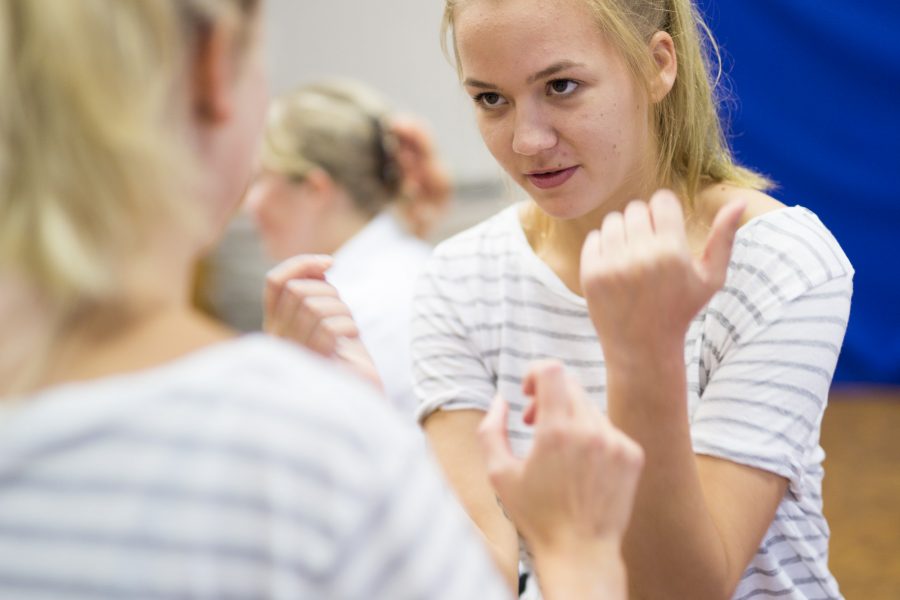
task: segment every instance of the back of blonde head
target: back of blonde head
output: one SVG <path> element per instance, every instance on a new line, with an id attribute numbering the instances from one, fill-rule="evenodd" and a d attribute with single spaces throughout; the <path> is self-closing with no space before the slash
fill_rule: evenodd
<path id="1" fill-rule="evenodd" d="M 195 170 L 178 122 L 187 117 L 185 86 L 186 60 L 196 29 L 229 11 L 236 13 L 241 0 L 0 0 L 0 129 L 0 279 L 8 292 L 16 282 L 26 289 L 45 306 L 48 343 L 85 315 L 115 305 L 122 276 L 139 255 L 150 234 L 162 227 L 195 227 L 201 221 L 189 197 Z"/>
<path id="2" fill-rule="evenodd" d="M 651 37 L 658 31 L 666 31 L 673 38 L 677 54 L 678 70 L 675 85 L 664 100 L 654 105 L 653 117 L 658 149 L 656 178 L 658 184 L 674 188 L 690 207 L 701 188 L 708 183 L 725 182 L 754 189 L 768 189 L 772 185 L 766 178 L 735 163 L 728 145 L 718 111 L 718 101 L 715 92 L 719 77 L 712 77 L 712 57 L 719 58 L 718 47 L 692 0 L 575 0 L 585 2 L 594 15 L 599 29 L 613 41 L 636 78 L 646 86 L 655 67 L 647 45 Z M 455 11 L 469 2 L 486 0 L 446 0 L 441 40 L 446 46 L 448 35 L 453 30 Z M 453 47 L 458 69 L 460 60 Z M 512 0 L 489 0 L 499 2 Z"/>
<path id="3" fill-rule="evenodd" d="M 388 103 L 373 90 L 358 82 L 337 80 L 303 86 L 274 100 L 268 114 L 261 161 L 265 168 L 300 180 L 314 168 L 322 169 L 348 192 L 358 211 L 367 216 L 372 216 L 398 197 L 400 190 L 402 174 L 394 156 L 396 143 L 390 131 Z"/>

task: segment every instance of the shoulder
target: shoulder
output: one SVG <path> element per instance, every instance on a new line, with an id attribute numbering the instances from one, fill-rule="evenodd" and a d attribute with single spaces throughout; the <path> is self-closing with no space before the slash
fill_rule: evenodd
<path id="1" fill-rule="evenodd" d="M 517 204 L 508 207 L 486 220 L 445 240 L 436 246 L 419 281 L 418 291 L 425 289 L 442 291 L 441 295 L 461 296 L 480 295 L 486 285 L 495 288 L 505 274 L 514 269 L 513 264 L 518 262 L 520 253 L 518 238 L 522 236 L 521 229 L 517 230 Z"/>
<path id="2" fill-rule="evenodd" d="M 732 266 L 736 263 L 753 264 L 759 269 L 776 273 L 784 273 L 786 278 L 793 275 L 809 289 L 832 279 L 843 278 L 852 279 L 853 267 L 834 236 L 821 220 L 810 210 L 799 205 L 788 206 L 762 192 L 724 184 L 707 187 L 699 198 L 697 215 L 704 226 L 709 226 L 720 208 L 731 200 L 740 199 L 748 203 L 737 233 L 732 258 Z"/>
<path id="3" fill-rule="evenodd" d="M 220 356 L 215 367 L 219 375 L 215 384 L 225 398 L 234 399 L 236 404 L 248 400 L 261 409 L 265 407 L 290 411 L 301 420 L 306 417 L 319 422 L 328 421 L 350 433 L 373 437 L 372 430 L 378 431 L 382 426 L 388 428 L 395 423 L 385 400 L 366 382 L 331 362 L 300 347 L 264 334 L 254 334 L 236 342 Z"/>
<path id="4" fill-rule="evenodd" d="M 794 328 L 787 337 L 801 336 L 800 324 L 834 324 L 826 331 L 820 327 L 817 335 L 829 337 L 824 341 L 838 348 L 847 324 L 847 317 L 853 292 L 853 267 L 834 236 L 813 212 L 801 206 L 781 207 L 761 211 L 749 219 L 737 230 L 724 286 L 711 300 L 707 313 L 710 325 L 717 331 L 729 330 L 732 337 L 746 339 L 780 323 Z"/>
<path id="5" fill-rule="evenodd" d="M 121 482 L 128 482 L 127 490 L 151 490 L 147 496 L 117 493 L 111 500 L 124 507 L 126 502 L 152 502 L 153 509 L 167 515 L 166 524 L 151 533 L 194 544 L 201 539 L 216 554 L 222 540 L 239 543 L 272 558 L 271 564 L 300 565 L 292 573 L 326 578 L 357 531 L 395 488 L 401 488 L 421 506 L 427 500 L 410 463 L 426 455 L 423 438 L 412 424 L 403 423 L 371 388 L 328 362 L 287 343 L 259 334 L 211 346 L 168 364 L 144 372 L 67 386 L 24 403 L 15 416 L 0 423 L 0 447 L 7 462 L 27 465 L 29 469 L 64 472 L 72 480 L 110 475 L 119 491 Z M 134 510 L 115 510 L 103 520 L 102 532 L 122 526 L 130 532 L 147 525 L 130 519 L 147 511 L 136 504 Z M 315 548 L 316 552 L 288 552 L 278 539 L 300 540 L 302 548 Z M 158 493 L 160 481 L 166 481 L 165 493 Z"/>
<path id="6" fill-rule="evenodd" d="M 403 445 L 403 424 L 395 419 L 386 401 L 367 383 L 324 359 L 297 346 L 262 334 L 254 334 L 208 347 L 160 367 L 129 375 L 100 380 L 62 390 L 53 406 L 46 407 L 56 414 L 77 413 L 78 418 L 72 420 L 72 427 L 118 431 L 121 435 L 156 440 L 160 449 L 172 444 L 186 453 L 185 459 L 202 458 L 194 449 L 207 448 L 206 456 L 223 464 L 223 469 L 252 456 L 255 469 L 267 472 L 285 465 L 305 463 L 315 466 L 327 453 L 349 453 L 368 464 Z M 300 478 L 303 472 L 292 470 Z"/>
<path id="7" fill-rule="evenodd" d="M 518 219 L 519 204 L 507 207 L 488 219 L 449 238 L 437 245 L 426 267 L 424 279 L 429 279 L 438 284 L 445 282 L 457 287 L 461 284 L 472 284 L 479 290 L 483 284 L 495 284 L 506 274 L 517 271 L 523 255 L 522 246 L 524 237 Z"/>
<path id="8" fill-rule="evenodd" d="M 207 464 L 216 464 L 215 472 L 244 474 L 250 486 L 261 478 L 271 483 L 271 489 L 295 490 L 299 499 L 294 507 L 310 520 L 320 523 L 339 538 L 348 533 L 348 525 L 370 510 L 392 487 L 407 482 L 410 457 L 424 454 L 423 438 L 413 422 L 401 419 L 386 399 L 369 384 L 335 364 L 292 344 L 260 334 L 235 344 L 229 357 L 220 358 L 216 367 L 195 385 L 213 388 L 215 403 L 198 403 L 194 418 L 190 419 L 192 443 L 207 444 L 209 448 L 220 450 L 208 455 Z"/>
<path id="9" fill-rule="evenodd" d="M 706 186 L 697 196 L 695 209 L 697 220 L 705 227 L 710 227 L 720 209 L 730 202 L 736 200 L 743 200 L 747 205 L 740 224 L 744 225 L 753 219 L 774 211 L 785 208 L 785 204 L 763 192 L 726 183 L 718 183 Z"/>

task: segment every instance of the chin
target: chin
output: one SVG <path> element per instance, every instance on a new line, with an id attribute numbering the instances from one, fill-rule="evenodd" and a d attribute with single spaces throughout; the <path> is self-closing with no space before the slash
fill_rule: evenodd
<path id="1" fill-rule="evenodd" d="M 533 202 L 546 214 L 554 219 L 565 220 L 578 219 L 592 212 L 597 207 L 587 205 L 579 194 L 573 193 L 550 193 L 546 190 L 536 190 L 532 188 L 528 190 L 529 195 Z"/>

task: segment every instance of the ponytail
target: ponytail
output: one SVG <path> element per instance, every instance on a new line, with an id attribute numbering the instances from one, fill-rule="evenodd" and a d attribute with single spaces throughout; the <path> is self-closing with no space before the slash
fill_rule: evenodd
<path id="1" fill-rule="evenodd" d="M 395 119 L 386 101 L 372 89 L 354 81 L 331 81 L 304 86 L 275 100 L 269 111 L 262 153 L 262 167 L 301 180 L 314 168 L 322 169 L 348 192 L 357 210 L 370 218 L 392 204 L 396 206 L 414 234 L 425 235 L 443 212 L 450 188 L 442 168 L 437 168 L 431 143 L 421 128 Z"/>

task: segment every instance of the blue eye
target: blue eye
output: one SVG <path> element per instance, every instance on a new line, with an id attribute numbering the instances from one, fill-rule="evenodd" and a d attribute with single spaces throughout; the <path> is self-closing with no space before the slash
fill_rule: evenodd
<path id="1" fill-rule="evenodd" d="M 563 96 L 571 94 L 578 88 L 579 84 L 578 82 L 568 79 L 557 79 L 549 82 L 547 86 L 548 94 L 553 95 Z"/>
<path id="2" fill-rule="evenodd" d="M 493 92 L 483 92 L 485 93 L 480 93 L 474 96 L 473 99 L 476 103 L 486 108 L 494 108 L 506 104 L 506 100 L 500 94 Z"/>

